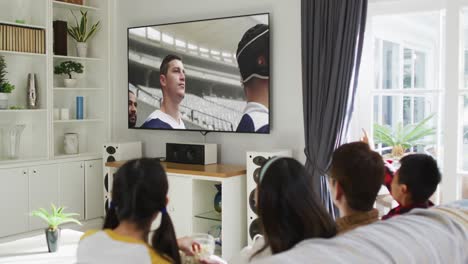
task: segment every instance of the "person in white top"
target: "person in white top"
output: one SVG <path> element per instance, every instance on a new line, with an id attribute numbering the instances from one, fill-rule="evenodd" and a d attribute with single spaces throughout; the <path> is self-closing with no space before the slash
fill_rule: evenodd
<path id="1" fill-rule="evenodd" d="M 185 129 L 185 125 L 181 117 L 179 106 L 184 98 L 185 96 L 185 69 L 180 57 L 170 54 L 165 57 L 162 62 L 160 68 L 160 81 L 163 97 L 161 104 L 161 108 L 150 114 L 141 127 L 142 128 L 175 129 Z"/>
<path id="2" fill-rule="evenodd" d="M 78 246 L 77 253 L 77 263 L 89 264 L 100 263 L 124 264 L 128 263 L 151 264 L 181 263 L 179 248 L 186 254 L 194 254 L 194 244 L 189 238 L 176 239 L 172 222 L 170 217 L 166 210 L 168 186 L 167 175 L 157 159 L 141 158 L 143 159 L 132 160 L 123 165 L 114 176 L 111 205 L 105 217 L 103 231 L 88 231 L 83 236 Z M 151 245 L 148 241 L 148 236 L 153 220 L 161 213 L 161 222 L 159 228 L 155 230 L 151 238 Z"/>
<path id="3" fill-rule="evenodd" d="M 240 254 L 229 261 L 229 263 L 242 264 L 246 263 L 289 250 L 301 241 L 311 238 L 330 238 L 335 236 L 337 232 L 336 224 L 322 205 L 320 201 L 313 191 L 311 175 L 306 170 L 303 165 L 293 158 L 275 157 L 266 162 L 260 170 L 257 182 L 256 197 L 256 207 L 252 209 L 258 214 L 263 235 L 256 235 L 253 239 L 253 244 L 243 249 Z M 216 264 L 221 262 L 212 261 L 205 263 Z"/>

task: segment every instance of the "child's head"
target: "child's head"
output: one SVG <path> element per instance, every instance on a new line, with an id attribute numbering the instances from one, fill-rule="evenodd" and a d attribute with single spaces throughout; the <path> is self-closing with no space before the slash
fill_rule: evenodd
<path id="1" fill-rule="evenodd" d="M 290 249 L 297 243 L 305 239 L 317 237 L 326 238 L 333 237 L 336 233 L 336 227 L 333 220 L 322 206 L 319 200 L 313 191 L 311 175 L 305 170 L 304 166 L 294 159 L 281 157 L 275 157 L 264 164 L 260 171 L 259 182 L 257 188 L 257 208 L 259 217 L 261 221 L 265 237 L 266 244 L 265 248 L 269 246 L 274 254 Z"/>
<path id="2" fill-rule="evenodd" d="M 435 160 L 430 155 L 422 154 L 411 154 L 400 159 L 400 168 L 396 171 L 391 184 L 392 195 L 398 203 L 404 206 L 410 205 L 414 203 L 422 203 L 428 200 L 430 196 L 434 193 L 441 180 L 441 176 Z"/>
<path id="3" fill-rule="evenodd" d="M 168 180 L 165 172 L 158 160 L 145 158 L 128 161 L 114 174 L 112 189 L 112 202 L 105 219 L 103 228 L 115 229 L 122 221 L 127 221 L 135 224 L 147 234 L 150 230 L 151 224 L 159 213 L 161 213 L 161 225 L 155 232 L 152 238 L 152 244 L 154 249 L 160 253 L 167 255 L 173 259 L 180 261 L 177 244 L 172 222 L 166 210 L 168 187 Z"/>
<path id="4" fill-rule="evenodd" d="M 348 208 L 357 211 L 368 211 L 372 209 L 379 191 L 384 181 L 384 163 L 382 157 L 376 152 L 371 150 L 367 143 L 359 142 L 351 142 L 353 143 L 344 144 L 337 148 L 333 154 L 331 167 L 328 173 L 331 179 L 332 193 L 334 202 L 340 209 L 340 211 L 343 215 L 343 208 Z"/>

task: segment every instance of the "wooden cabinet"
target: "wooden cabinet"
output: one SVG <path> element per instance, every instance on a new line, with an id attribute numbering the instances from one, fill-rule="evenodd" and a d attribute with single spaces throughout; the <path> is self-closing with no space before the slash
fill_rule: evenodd
<path id="1" fill-rule="evenodd" d="M 49 165 L 44 165 L 32 167 L 28 169 L 29 181 L 29 212 L 41 208 L 49 209 L 52 203 L 59 206 L 59 170 L 57 165 L 53 164 Z M 29 230 L 34 230 L 47 227 L 47 224 L 42 220 L 37 217 L 30 217 L 29 226 Z"/>
<path id="2" fill-rule="evenodd" d="M 30 216 L 30 212 L 40 208 L 44 208 L 49 211 L 52 203 L 58 206 L 66 206 L 65 212 L 72 212 L 80 215 L 77 219 L 84 220 L 95 219 L 103 216 L 103 208 L 102 197 L 103 193 L 102 174 L 102 159 L 94 159 L 96 160 L 78 161 L 73 161 L 61 163 L 54 163 L 21 168 L 16 168 L 0 169 L 0 216 L 3 220 L 0 226 L 0 237 L 17 234 L 46 227 L 46 223 L 41 219 Z"/>
<path id="3" fill-rule="evenodd" d="M 85 191 L 85 173 L 84 162 L 80 161 L 74 161 L 76 162 L 71 162 L 59 164 L 59 179 L 60 183 L 59 192 L 60 196 L 59 203 L 60 206 L 66 206 L 65 212 L 71 212 L 79 214 L 78 219 L 83 220 L 85 216 L 84 211 L 85 203 L 85 199 L 84 195 Z"/>
<path id="4" fill-rule="evenodd" d="M 0 170 L 0 215 L 2 224 L 0 226 L 0 237 L 14 234 L 24 232 L 28 230 L 29 217 L 28 215 L 29 211 L 28 202 L 28 172 L 26 169 L 16 168 L 11 169 L 6 169 Z"/>
<path id="5" fill-rule="evenodd" d="M 175 231 L 177 237 L 188 236 L 192 234 L 192 206 L 191 208 L 192 200 L 192 180 L 188 177 L 176 175 L 168 175 L 169 191 L 168 195 L 169 199 L 167 207 L 168 212 L 174 225 Z"/>
<path id="6" fill-rule="evenodd" d="M 85 217 L 87 220 L 105 216 L 104 215 L 104 207 L 102 199 L 103 195 L 103 186 L 102 159 L 95 160 L 85 161 L 84 167 L 85 167 L 85 205 Z"/>

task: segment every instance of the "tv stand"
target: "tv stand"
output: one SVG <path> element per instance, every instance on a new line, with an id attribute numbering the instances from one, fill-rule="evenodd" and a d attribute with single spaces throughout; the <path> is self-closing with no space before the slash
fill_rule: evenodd
<path id="1" fill-rule="evenodd" d="M 246 170 L 244 166 L 220 164 L 200 165 L 161 162 L 168 176 L 169 186 L 169 202 L 167 208 L 174 225 L 177 237 L 189 236 L 195 233 L 206 233 L 210 230 L 216 229 L 217 225 L 221 227 L 222 246 L 219 251 L 215 253 L 224 259 L 229 259 L 236 255 L 246 245 L 247 239 L 245 231 L 246 227 Z M 222 202 L 222 213 L 217 213 L 214 209 L 214 198 L 217 191 L 215 184 L 221 184 Z M 125 163 L 125 161 L 105 163 L 110 173 Z M 158 227 L 158 223 L 152 225 L 152 231 Z"/>

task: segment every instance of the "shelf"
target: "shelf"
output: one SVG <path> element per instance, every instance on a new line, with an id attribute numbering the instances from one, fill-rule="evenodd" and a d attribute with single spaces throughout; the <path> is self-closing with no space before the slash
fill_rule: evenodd
<path id="1" fill-rule="evenodd" d="M 62 87 L 53 87 L 54 91 L 104 91 L 104 89 L 102 88 L 92 88 L 76 87 L 72 88 Z"/>
<path id="2" fill-rule="evenodd" d="M 38 29 L 46 29 L 46 27 L 45 26 L 41 26 L 37 25 L 27 24 L 11 22 L 4 21 L 0 20 L 0 24 L 16 26 L 23 27 L 33 28 Z"/>
<path id="3" fill-rule="evenodd" d="M 0 54 L 7 54 L 16 55 L 29 56 L 44 57 L 45 59 L 46 55 L 47 54 L 41 53 L 34 53 L 22 52 L 12 51 L 0 50 Z"/>
<path id="4" fill-rule="evenodd" d="M 0 110 L 0 113 L 33 113 L 31 112 L 38 113 L 44 113 L 48 110 L 42 109 L 7 109 L 5 110 Z"/>
<path id="5" fill-rule="evenodd" d="M 98 153 L 90 152 L 88 153 L 68 154 L 62 154 L 56 155 L 55 154 L 54 159 L 62 159 L 79 158 L 102 158 L 102 153 Z"/>
<path id="6" fill-rule="evenodd" d="M 22 157 L 24 158 L 14 159 L 0 159 L 0 167 L 2 167 L 2 168 L 8 165 L 12 165 L 24 163 L 28 162 L 32 162 L 43 161 L 47 160 L 47 157 Z"/>
<path id="7" fill-rule="evenodd" d="M 69 120 L 54 120 L 54 124 L 61 124 L 78 123 L 84 123 L 99 122 L 103 122 L 103 120 L 101 119 L 85 119 L 79 120 L 75 119 L 71 119 Z"/>
<path id="8" fill-rule="evenodd" d="M 83 5 L 74 4 L 62 2 L 60 1 L 53 1 L 53 7 L 56 8 L 65 8 L 73 10 L 86 10 L 97 11 L 101 10 L 99 8 Z"/>
<path id="9" fill-rule="evenodd" d="M 99 58 L 83 57 L 70 56 L 54 55 L 54 59 L 61 59 L 74 60 L 91 61 L 101 61 L 103 60 Z"/>
<path id="10" fill-rule="evenodd" d="M 215 211 L 210 211 L 208 212 L 196 215 L 193 217 L 204 219 L 216 221 L 221 221 L 222 219 L 222 214 Z"/>

